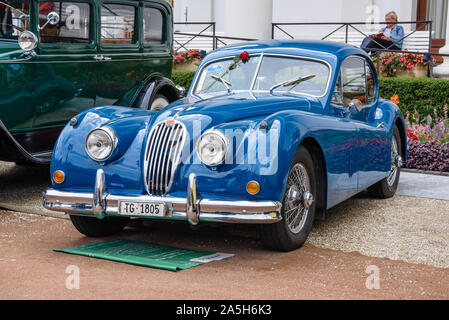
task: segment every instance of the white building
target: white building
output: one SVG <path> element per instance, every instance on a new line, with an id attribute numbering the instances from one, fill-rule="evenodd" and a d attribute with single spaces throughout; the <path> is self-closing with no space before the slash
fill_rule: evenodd
<path id="1" fill-rule="evenodd" d="M 216 29 L 218 34 L 227 36 L 260 39 L 270 39 L 272 34 L 271 23 L 326 22 L 362 22 L 378 19 L 382 21 L 386 12 L 397 11 L 400 21 L 433 20 L 433 47 L 438 48 L 443 46 L 446 35 L 446 28 L 449 6 L 447 0 L 311 0 L 174 0 L 174 22 L 216 22 Z M 304 26 L 298 27 L 288 26 L 284 28 L 291 34 L 299 38 L 315 38 L 326 35 L 338 26 L 328 26 L 324 27 L 314 26 Z M 176 24 L 175 31 L 200 31 L 202 26 L 189 26 Z M 404 27 L 409 30 L 414 30 L 417 24 L 405 24 Z M 276 29 L 275 38 L 282 38 L 285 34 Z M 368 30 L 362 26 L 363 32 Z"/>
<path id="2" fill-rule="evenodd" d="M 285 32 L 277 28 L 272 29 L 272 23 L 359 22 L 370 22 L 383 21 L 386 12 L 395 11 L 398 15 L 400 20 L 408 33 L 414 30 L 429 30 L 428 25 L 407 24 L 403 22 L 420 21 L 432 21 L 431 44 L 433 52 L 449 54 L 449 25 L 448 21 L 449 13 L 449 0 L 169 0 L 174 6 L 175 31 L 192 33 L 199 32 L 208 25 L 195 25 L 179 24 L 179 22 L 215 22 L 216 34 L 223 36 L 256 39 L 271 39 L 274 32 L 274 38 L 279 39 L 291 37 L 302 38 L 321 39 L 339 27 L 339 24 L 322 26 L 316 25 L 300 26 L 294 25 L 280 26 Z M 434 76 L 449 78 L 449 57 L 446 57 L 443 64 L 434 69 Z M 366 34 L 376 32 L 380 25 L 363 24 L 354 26 Z"/>

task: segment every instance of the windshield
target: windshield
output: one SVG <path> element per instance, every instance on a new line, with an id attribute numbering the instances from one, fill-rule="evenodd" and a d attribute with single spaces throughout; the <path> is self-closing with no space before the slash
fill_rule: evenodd
<path id="1" fill-rule="evenodd" d="M 256 91 L 269 92 L 274 86 L 303 77 L 307 79 L 295 85 L 287 85 L 276 88 L 275 92 L 290 92 L 300 94 L 304 94 L 318 97 L 323 96 L 326 92 L 329 79 L 330 70 L 327 64 L 322 62 L 303 58 L 265 55 L 262 59 L 260 55 L 250 56 L 249 62 L 235 64 L 234 58 L 231 58 L 213 62 L 203 67 L 197 81 L 193 94 L 205 97 L 239 91 L 247 91 L 251 90 Z M 259 62 L 261 68 L 258 70 Z"/>
<path id="2" fill-rule="evenodd" d="M 22 31 L 28 30 L 29 24 L 29 0 L 23 0 L 11 1 L 0 1 L 0 39 L 18 39 L 18 37 Z"/>

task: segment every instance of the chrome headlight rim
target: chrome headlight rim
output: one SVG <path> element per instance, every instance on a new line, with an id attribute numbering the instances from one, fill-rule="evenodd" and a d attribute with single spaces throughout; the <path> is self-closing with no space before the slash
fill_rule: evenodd
<path id="1" fill-rule="evenodd" d="M 196 151 L 197 155 L 202 163 L 208 166 L 213 167 L 223 164 L 224 161 L 228 152 L 229 144 L 229 139 L 223 131 L 216 129 L 210 129 L 203 133 L 198 140 L 196 144 Z M 215 163 L 205 161 L 201 155 L 200 149 L 201 141 L 208 135 L 215 135 L 221 140 L 223 148 L 223 155 L 219 161 Z"/>
<path id="2" fill-rule="evenodd" d="M 30 52 L 36 49 L 38 44 L 38 39 L 36 35 L 32 32 L 27 30 L 28 31 L 23 31 L 19 36 L 18 41 L 19 47 L 26 52 Z M 25 46 L 26 42 L 30 42 L 31 46 Z M 28 40 L 24 39 L 28 38 Z"/>
<path id="3" fill-rule="evenodd" d="M 86 152 L 91 159 L 98 162 L 103 162 L 109 160 L 112 156 L 117 147 L 118 143 L 118 138 L 114 130 L 111 128 L 107 126 L 103 126 L 103 127 L 96 128 L 90 131 L 87 135 L 85 141 L 85 148 Z M 105 133 L 109 137 L 112 147 L 110 151 L 107 155 L 106 157 L 100 158 L 93 156 L 89 150 L 87 143 L 92 133 L 96 132 L 97 131 L 101 131 Z"/>

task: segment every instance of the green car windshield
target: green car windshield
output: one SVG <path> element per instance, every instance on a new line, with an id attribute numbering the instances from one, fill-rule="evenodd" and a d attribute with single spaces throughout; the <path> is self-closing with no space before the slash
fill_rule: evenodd
<path id="1" fill-rule="evenodd" d="M 29 1 L 24 0 L 20 1 L 0 1 L 0 39 L 18 39 L 20 33 L 26 30 L 29 30 Z"/>
<path id="2" fill-rule="evenodd" d="M 243 61 L 235 62 L 234 58 L 230 58 L 217 61 L 208 64 L 203 67 L 196 83 L 193 94 L 204 98 L 225 94 L 229 92 L 254 91 L 255 92 L 269 92 L 274 86 L 303 77 L 314 76 L 307 80 L 301 82 L 296 85 L 286 86 L 281 86 L 275 89 L 274 92 L 288 92 L 313 96 L 320 97 L 325 95 L 328 86 L 330 74 L 330 70 L 327 64 L 323 62 L 304 58 L 284 56 L 254 55 L 245 64 Z"/>

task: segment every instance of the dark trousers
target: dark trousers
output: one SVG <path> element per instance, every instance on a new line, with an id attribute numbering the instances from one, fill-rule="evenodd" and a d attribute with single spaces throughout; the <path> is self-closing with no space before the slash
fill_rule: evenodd
<path id="1" fill-rule="evenodd" d="M 368 52 L 373 51 L 375 51 L 375 49 L 380 49 L 397 50 L 401 50 L 401 48 L 396 45 L 393 45 L 393 43 L 394 42 L 378 38 L 374 39 L 372 39 L 366 38 L 362 44 L 362 49 L 363 49 Z"/>

